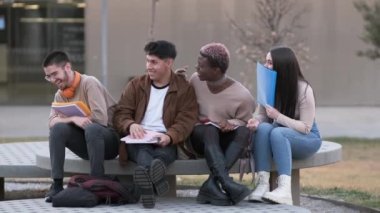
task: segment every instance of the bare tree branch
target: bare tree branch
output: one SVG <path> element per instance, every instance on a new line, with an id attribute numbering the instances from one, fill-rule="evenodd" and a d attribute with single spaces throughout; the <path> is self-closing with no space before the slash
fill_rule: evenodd
<path id="1" fill-rule="evenodd" d="M 229 22 L 234 34 L 241 45 L 236 51 L 236 52 L 240 57 L 245 59 L 250 64 L 254 64 L 261 59 L 263 59 L 271 47 L 279 45 L 285 45 L 291 47 L 296 53 L 301 65 L 305 68 L 306 63 L 311 60 L 309 47 L 305 43 L 305 39 L 299 36 L 299 31 L 305 27 L 301 22 L 303 16 L 309 11 L 307 5 L 300 4 L 300 1 L 290 0 L 255 0 L 252 9 L 252 20 L 247 20 L 247 23 L 243 24 L 238 23 L 233 19 L 227 15 Z M 254 76 L 254 66 L 251 68 L 244 71 L 240 74 L 243 80 L 243 84 L 252 90 L 253 76 Z"/>

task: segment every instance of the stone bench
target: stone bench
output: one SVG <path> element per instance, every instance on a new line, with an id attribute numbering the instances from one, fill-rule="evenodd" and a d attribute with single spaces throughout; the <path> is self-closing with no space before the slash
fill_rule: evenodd
<path id="1" fill-rule="evenodd" d="M 45 177 L 50 177 L 50 162 L 47 142 L 28 142 L 26 143 L 18 143 L 0 144 L 0 200 L 4 200 L 4 178 L 22 178 Z M 331 142 L 324 141 L 319 151 L 313 156 L 307 159 L 299 161 L 293 161 L 292 182 L 292 191 L 295 204 L 299 204 L 299 196 L 300 184 L 299 170 L 303 168 L 308 168 L 331 164 L 341 160 L 341 145 Z M 209 174 L 208 168 L 204 160 L 178 160 L 168 168 L 168 176 L 171 186 L 171 195 L 174 196 L 176 187 L 176 175 L 194 175 Z M 67 151 L 67 159 L 65 165 L 66 176 L 68 176 L 74 173 L 89 173 L 89 167 L 88 161 L 82 160 L 68 150 Z M 116 159 L 105 162 L 106 173 L 116 175 L 129 176 L 133 174 L 135 164 L 131 163 L 125 168 L 120 167 Z M 239 173 L 238 165 L 236 164 L 231 170 L 232 173 Z M 272 184 L 276 180 L 272 178 Z"/>
<path id="2" fill-rule="evenodd" d="M 293 160 L 292 181 L 292 187 L 293 201 L 295 205 L 299 205 L 300 201 L 300 169 L 307 168 L 316 167 L 335 163 L 341 160 L 341 152 L 342 148 L 341 145 L 333 142 L 324 141 L 318 152 L 310 158 L 302 160 Z M 167 176 L 171 190 L 169 193 L 170 196 L 176 196 L 176 175 L 205 175 L 210 173 L 205 160 L 201 159 L 199 160 L 176 160 L 173 164 L 168 167 Z M 70 150 L 66 149 L 66 158 L 64 168 L 64 172 L 75 173 L 89 173 L 90 168 L 89 161 L 83 160 L 71 152 Z M 121 167 L 118 162 L 118 160 L 107 160 L 105 163 L 105 173 L 109 175 L 116 175 L 121 176 L 122 179 L 131 180 L 131 176 L 133 175 L 136 164 L 130 161 L 126 167 Z M 38 151 L 36 157 L 36 165 L 42 169 L 51 170 L 49 152 L 48 147 L 43 148 Z M 232 173 L 239 173 L 239 164 L 237 162 L 230 171 Z M 274 188 L 276 175 L 271 171 L 271 186 Z M 273 166 L 272 170 L 275 171 L 275 167 Z"/>
<path id="3" fill-rule="evenodd" d="M 48 142 L 26 142 L 24 143 L 14 143 L 0 144 L 0 200 L 4 200 L 4 178 L 35 178 L 50 177 L 50 170 L 42 169 L 36 166 L 36 154 L 38 150 L 44 149 L 48 146 Z"/>

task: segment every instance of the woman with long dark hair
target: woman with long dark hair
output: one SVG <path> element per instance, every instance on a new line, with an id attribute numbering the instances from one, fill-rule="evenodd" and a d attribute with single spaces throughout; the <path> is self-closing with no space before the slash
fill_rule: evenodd
<path id="1" fill-rule="evenodd" d="M 266 58 L 265 66 L 277 72 L 275 103 L 275 107 L 265 106 L 259 106 L 258 114 L 253 118 L 249 120 L 247 126 L 252 130 L 257 130 L 252 138 L 253 142 L 252 144 L 258 177 L 256 188 L 248 198 L 251 201 L 268 201 L 272 202 L 292 205 L 291 182 L 292 159 L 303 159 L 309 157 L 319 150 L 321 143 L 321 138 L 315 120 L 315 100 L 312 88 L 301 72 L 297 59 L 294 53 L 290 48 L 284 47 L 279 47 L 271 49 Z M 271 192 L 269 190 L 269 176 L 273 159 L 279 173 L 278 182 L 278 187 Z"/>

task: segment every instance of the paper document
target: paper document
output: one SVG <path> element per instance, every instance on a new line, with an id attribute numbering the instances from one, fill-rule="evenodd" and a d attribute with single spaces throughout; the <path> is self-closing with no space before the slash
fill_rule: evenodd
<path id="1" fill-rule="evenodd" d="M 158 137 L 160 133 L 152 131 L 146 130 L 144 131 L 146 132 L 144 136 L 144 137 L 140 139 L 134 138 L 133 138 L 129 135 L 125 137 L 121 138 L 121 141 L 123 141 L 128 144 L 151 144 L 158 143 L 160 140 L 160 138 Z"/>

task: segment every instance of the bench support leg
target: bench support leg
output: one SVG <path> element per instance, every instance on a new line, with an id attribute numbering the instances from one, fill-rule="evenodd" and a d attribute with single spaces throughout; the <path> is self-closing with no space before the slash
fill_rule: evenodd
<path id="1" fill-rule="evenodd" d="M 5 198 L 5 192 L 4 181 L 4 177 L 0 177 L 0 201 L 4 200 Z"/>
<path id="2" fill-rule="evenodd" d="M 300 206 L 300 171 L 299 169 L 295 169 L 293 170 L 292 171 L 292 177 L 291 181 L 292 187 L 291 185 L 292 189 L 293 204 L 299 206 Z"/>
<path id="3" fill-rule="evenodd" d="M 299 169 L 294 169 L 293 171 L 292 169 L 291 184 L 292 195 L 293 201 L 293 205 L 295 205 L 299 206 L 300 204 L 300 173 Z M 274 172 L 270 172 L 270 189 L 271 191 L 277 187 L 277 181 L 278 173 L 273 171 Z"/>
<path id="4" fill-rule="evenodd" d="M 176 187 L 176 175 L 167 175 L 166 178 L 167 179 L 169 183 L 169 188 L 170 186 L 168 194 L 165 196 L 170 197 L 176 197 L 177 194 L 176 193 L 177 188 Z"/>
<path id="5" fill-rule="evenodd" d="M 277 188 L 277 181 L 278 173 L 274 171 L 271 171 L 270 174 L 270 182 L 269 180 L 270 186 L 270 191 L 275 190 L 273 189 Z"/>

